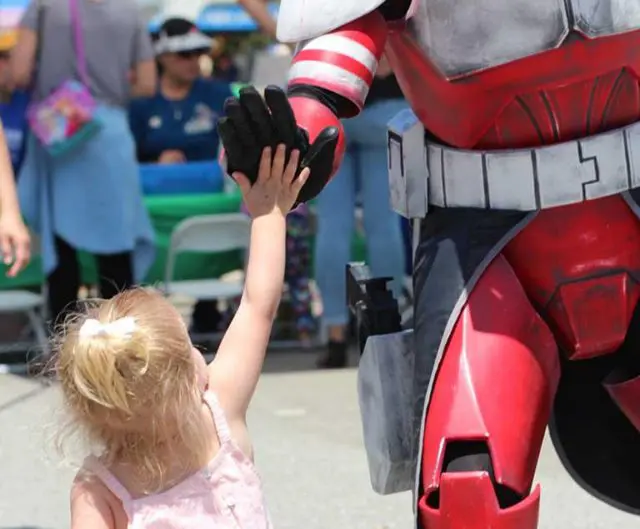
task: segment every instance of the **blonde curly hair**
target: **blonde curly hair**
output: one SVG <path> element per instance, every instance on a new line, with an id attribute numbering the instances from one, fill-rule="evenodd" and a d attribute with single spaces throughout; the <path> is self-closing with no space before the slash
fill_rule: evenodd
<path id="1" fill-rule="evenodd" d="M 69 318 L 55 340 L 55 367 L 70 418 L 66 433 L 80 429 L 92 443 L 97 443 L 101 448 L 101 457 L 107 465 L 122 463 L 135 467 L 144 492 L 153 492 L 169 485 L 169 475 L 196 470 L 206 463 L 209 446 L 209 438 L 202 416 L 202 391 L 192 345 L 185 325 L 176 309 L 159 293 L 150 289 L 137 288 L 123 292 L 112 299 L 91 302 L 84 311 Z"/>

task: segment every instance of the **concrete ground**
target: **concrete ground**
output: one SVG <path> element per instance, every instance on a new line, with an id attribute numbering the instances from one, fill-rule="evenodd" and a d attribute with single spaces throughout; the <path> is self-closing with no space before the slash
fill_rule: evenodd
<path id="1" fill-rule="evenodd" d="M 362 444 L 356 396 L 355 370 L 320 372 L 312 370 L 313 356 L 307 352 L 277 353 L 270 356 L 251 411 L 250 423 L 256 447 L 257 463 L 263 476 L 276 529 L 412 529 L 411 498 L 408 493 L 383 498 L 371 492 Z M 58 402 L 57 390 L 18 376 L 5 374 L 0 376 L 0 529 L 68 529 L 68 488 L 74 472 L 72 456 L 64 463 L 51 446 L 51 436 L 55 431 Z M 544 485 L 541 529 L 638 529 L 640 519 L 618 512 L 591 498 L 572 482 L 547 443 L 540 463 L 537 478 Z"/>

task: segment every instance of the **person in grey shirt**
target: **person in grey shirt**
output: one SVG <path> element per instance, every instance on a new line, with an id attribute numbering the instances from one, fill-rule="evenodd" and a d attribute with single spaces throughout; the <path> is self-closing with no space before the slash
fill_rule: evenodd
<path id="1" fill-rule="evenodd" d="M 50 315 L 53 322 L 59 322 L 74 307 L 81 280 L 77 254 L 79 250 L 95 255 L 101 296 L 107 298 L 143 279 L 154 258 L 154 233 L 143 200 L 135 154 L 135 145 L 128 126 L 127 109 L 131 96 L 153 95 L 157 86 L 153 49 L 146 25 L 134 0 L 76 0 L 85 50 L 89 89 L 97 103 L 96 118 L 100 125 L 98 133 L 76 149 L 54 159 L 33 134 L 28 139 L 26 156 L 20 173 L 18 188 L 22 210 L 28 223 L 41 238 L 43 273 L 47 279 Z M 83 81 L 79 76 L 68 0 L 32 0 L 20 24 L 18 40 L 11 57 L 9 84 L 21 88 L 32 87 L 32 99 L 40 102 L 64 82 L 72 79 Z"/>
<path id="2" fill-rule="evenodd" d="M 131 97 L 142 97 L 154 95 L 156 88 L 156 72 L 153 49 L 146 23 L 134 0 L 78 0 L 91 93 L 99 100 L 115 106 L 126 107 Z M 17 44 L 12 52 L 11 69 L 11 78 L 17 87 L 33 87 L 33 95 L 38 101 L 48 95 L 65 81 L 78 77 L 70 15 L 69 2 L 64 0 L 32 0 L 23 17 Z"/>

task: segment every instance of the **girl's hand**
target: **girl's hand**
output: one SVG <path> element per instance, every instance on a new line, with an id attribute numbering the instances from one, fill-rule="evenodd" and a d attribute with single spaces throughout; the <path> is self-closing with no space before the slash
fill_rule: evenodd
<path id="1" fill-rule="evenodd" d="M 252 186 L 247 176 L 239 172 L 235 172 L 232 176 L 238 184 L 242 193 L 245 204 L 252 218 L 275 213 L 286 215 L 294 205 L 301 190 L 308 178 L 310 173 L 308 168 L 304 169 L 296 179 L 296 174 L 300 153 L 296 150 L 292 151 L 288 164 L 285 168 L 286 145 L 278 145 L 273 161 L 270 147 L 265 148 L 262 154 L 257 181 Z"/>

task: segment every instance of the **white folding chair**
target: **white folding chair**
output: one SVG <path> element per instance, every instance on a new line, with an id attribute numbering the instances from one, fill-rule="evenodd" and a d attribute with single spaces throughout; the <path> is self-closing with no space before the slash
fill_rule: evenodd
<path id="1" fill-rule="evenodd" d="M 174 280 L 175 267 L 178 256 L 184 252 L 212 254 L 236 250 L 247 250 L 249 246 L 251 226 L 251 221 L 245 214 L 239 213 L 225 214 L 195 216 L 182 221 L 172 232 L 166 263 L 163 289 L 166 295 L 188 297 L 198 301 L 218 300 L 223 301 L 231 301 L 241 295 L 244 287 L 244 279 L 231 280 L 211 279 L 189 280 Z M 219 333 L 205 333 L 192 338 L 212 338 Z"/>
<path id="2" fill-rule="evenodd" d="M 0 345 L 0 353 L 21 351 L 32 346 L 34 341 L 43 357 L 48 357 L 49 351 L 49 345 L 46 321 L 46 297 L 42 286 L 39 293 L 24 289 L 19 289 L 0 291 L 0 319 L 4 314 L 15 313 L 21 313 L 26 315 L 28 319 L 27 333 L 32 333 L 35 340 L 23 341 L 16 343 Z M 31 233 L 31 249 L 32 259 L 40 255 L 40 241 L 38 236 Z"/>

